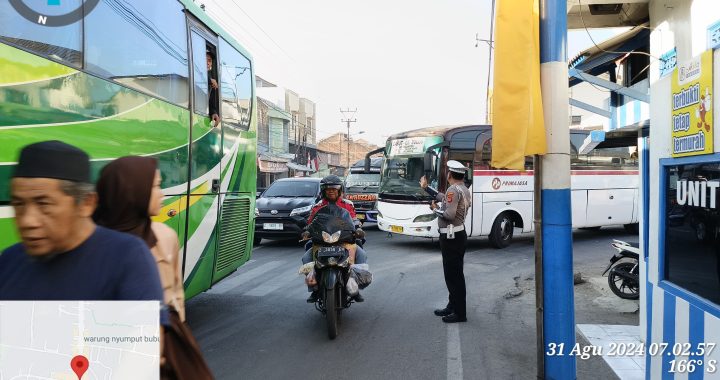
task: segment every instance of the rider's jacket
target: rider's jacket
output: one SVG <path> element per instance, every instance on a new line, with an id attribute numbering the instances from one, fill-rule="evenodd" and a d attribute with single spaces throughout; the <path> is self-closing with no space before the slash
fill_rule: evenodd
<path id="1" fill-rule="evenodd" d="M 340 198 L 335 202 L 337 206 L 347 210 L 350 214 L 350 215 L 354 222 L 358 221 L 357 220 L 356 215 L 353 203 L 351 201 Z M 325 207 L 331 203 L 326 199 L 322 199 L 321 201 L 314 205 L 311 211 L 307 221 L 308 225 L 312 222 L 313 218 L 318 211 L 324 207 Z"/>

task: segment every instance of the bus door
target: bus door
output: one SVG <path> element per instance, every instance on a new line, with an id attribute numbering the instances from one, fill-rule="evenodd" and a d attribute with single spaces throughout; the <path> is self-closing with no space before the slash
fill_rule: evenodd
<path id="1" fill-rule="evenodd" d="M 212 104 L 218 101 L 217 90 L 214 83 L 219 83 L 216 69 L 217 57 L 217 37 L 194 19 L 188 17 L 191 40 L 192 83 L 191 142 L 190 184 L 187 241 L 186 268 L 195 268 L 193 273 L 185 273 L 186 295 L 190 297 L 200 291 L 209 288 L 213 281 L 217 243 L 217 225 L 219 209 L 219 195 L 221 172 L 222 142 L 221 127 L 213 125 L 211 112 L 218 112 L 218 104 Z"/>
<path id="2" fill-rule="evenodd" d="M 247 191 L 256 186 L 255 170 L 250 173 L 241 170 L 251 167 L 255 169 L 255 151 L 254 146 L 246 133 L 249 129 L 252 100 L 252 85 L 253 77 L 250 65 L 250 60 L 222 38 L 220 38 L 217 64 L 220 99 L 220 110 L 222 118 L 219 129 L 222 134 L 222 151 L 219 193 L 218 247 L 214 267 L 213 283 L 219 281 L 249 259 L 252 248 L 252 236 L 255 196 Z M 253 164 L 248 166 L 246 160 L 251 160 Z"/>
<path id="3" fill-rule="evenodd" d="M 470 169 L 466 176 L 465 184 L 469 190 L 472 197 L 473 193 L 473 173 L 474 159 L 476 147 L 476 142 L 481 131 L 475 130 L 469 130 L 453 134 L 450 140 L 447 152 L 447 160 L 455 160 L 461 163 Z M 465 229 L 468 236 L 472 236 L 475 204 L 472 198 L 473 202 L 467 213 L 465 220 Z M 444 174 L 440 180 L 446 182 L 447 174 L 447 169 Z M 448 186 L 445 182 L 445 188 Z"/>

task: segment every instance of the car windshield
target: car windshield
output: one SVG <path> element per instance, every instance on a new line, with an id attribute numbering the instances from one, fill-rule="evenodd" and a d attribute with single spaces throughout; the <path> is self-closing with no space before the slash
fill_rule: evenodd
<path id="1" fill-rule="evenodd" d="M 346 180 L 346 187 L 364 187 L 366 186 L 371 187 L 375 187 L 379 186 L 380 178 L 380 173 L 367 173 L 369 174 L 361 173 L 351 173 Z"/>
<path id="2" fill-rule="evenodd" d="M 319 182 L 303 181 L 275 181 L 262 195 L 262 197 L 286 197 L 290 198 L 301 197 L 314 197 L 318 194 L 319 188 Z"/>
<path id="3" fill-rule="evenodd" d="M 424 160 L 423 156 L 406 157 L 388 158 L 384 166 L 382 176 L 379 193 L 406 195 L 421 197 L 429 197 L 428 193 L 420 188 L 419 181 L 424 174 Z"/>

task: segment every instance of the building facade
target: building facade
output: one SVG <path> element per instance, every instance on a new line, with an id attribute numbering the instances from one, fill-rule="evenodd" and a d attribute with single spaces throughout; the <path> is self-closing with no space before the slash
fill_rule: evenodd
<path id="1" fill-rule="evenodd" d="M 380 147 L 361 139 L 348 139 L 346 133 L 337 133 L 319 141 L 318 146 L 319 149 L 326 152 L 339 152 L 340 158 L 340 166 L 343 168 L 347 168 L 358 160 L 363 159 L 367 153 L 380 148 Z"/>
<path id="2" fill-rule="evenodd" d="M 701 379 L 720 378 L 720 373 L 709 373 L 713 363 L 720 363 L 720 349 L 707 354 L 698 354 L 698 344 L 720 343 L 720 220 L 718 216 L 720 179 L 720 141 L 713 124 L 714 111 L 720 104 L 716 95 L 720 87 L 717 77 L 720 66 L 720 4 L 715 0 L 676 1 L 655 0 L 649 2 L 650 34 L 650 54 L 654 57 L 666 57 L 661 60 L 652 59 L 650 66 L 650 130 L 646 194 L 649 210 L 643 242 L 644 253 L 642 264 L 641 279 L 644 310 L 641 325 L 647 345 L 667 344 L 671 348 L 690 343 L 692 356 L 675 351 L 660 355 L 646 355 L 646 373 L 649 378 L 672 378 L 671 367 L 680 360 L 694 360 L 698 365 L 692 373 L 676 376 Z"/>
<path id="3" fill-rule="evenodd" d="M 256 82 L 259 121 L 258 126 L 258 188 L 265 188 L 277 179 L 295 176 L 306 176 L 316 172 L 318 168 L 316 147 L 314 144 L 316 133 L 315 123 L 316 111 L 315 103 L 308 99 L 300 97 L 296 92 L 276 85 L 258 76 Z"/>

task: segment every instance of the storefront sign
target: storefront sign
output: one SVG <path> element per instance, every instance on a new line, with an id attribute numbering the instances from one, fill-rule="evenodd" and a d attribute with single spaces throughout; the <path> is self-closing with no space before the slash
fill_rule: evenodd
<path id="1" fill-rule="evenodd" d="M 712 50 L 708 50 L 690 61 L 679 65 L 672 73 L 671 123 L 672 133 L 672 157 L 678 157 L 714 153 L 713 142 L 712 91 Z"/>
<path id="2" fill-rule="evenodd" d="M 676 48 L 674 48 L 667 52 L 660 57 L 659 69 L 660 79 L 671 73 L 674 68 L 676 67 L 677 63 L 677 52 Z"/>
<path id="3" fill-rule="evenodd" d="M 707 48 L 712 49 L 720 47 L 720 21 L 719 21 L 708 27 L 707 32 Z"/>
<path id="4" fill-rule="evenodd" d="M 259 168 L 261 172 L 272 173 L 278 173 L 287 172 L 288 168 L 286 163 L 273 161 L 259 160 Z"/>
<path id="5" fill-rule="evenodd" d="M 424 149 L 425 137 L 416 137 L 414 138 L 409 138 L 393 140 L 391 143 L 390 155 L 396 156 L 399 155 L 409 155 L 424 154 Z"/>

